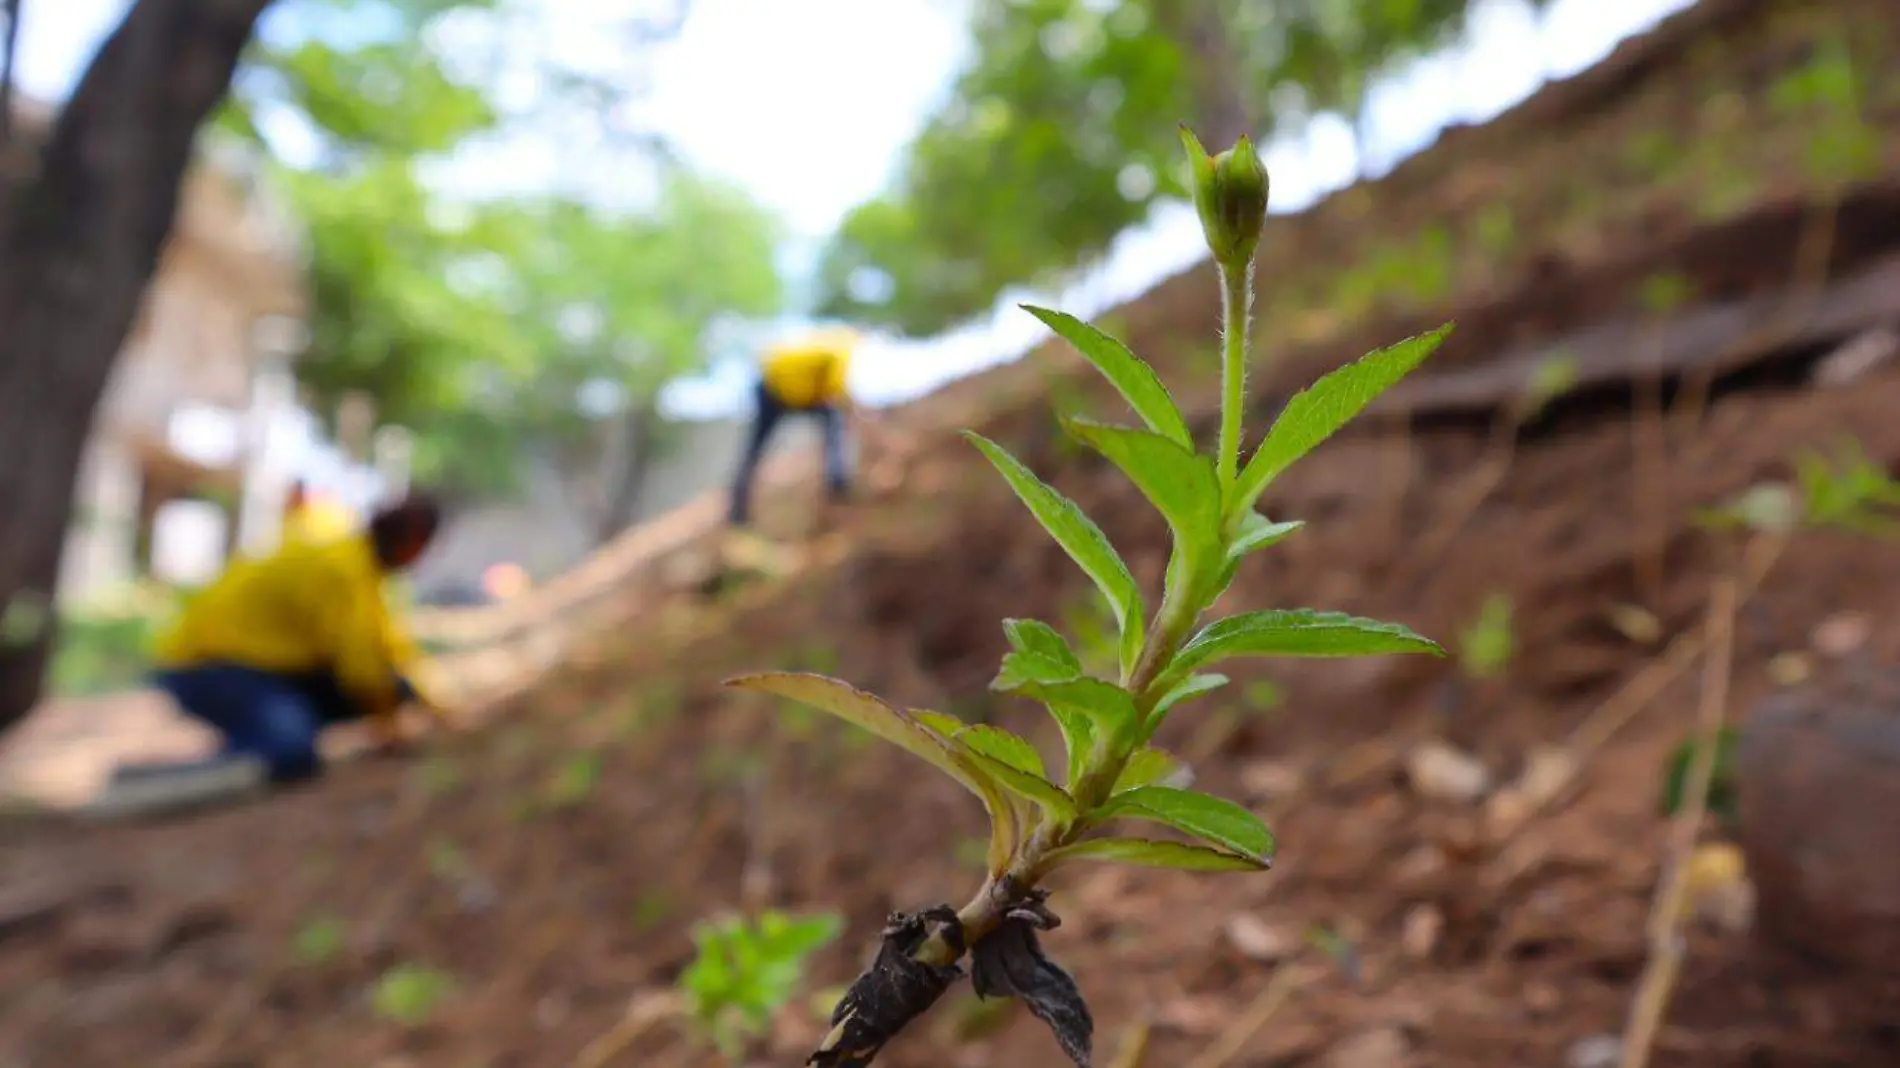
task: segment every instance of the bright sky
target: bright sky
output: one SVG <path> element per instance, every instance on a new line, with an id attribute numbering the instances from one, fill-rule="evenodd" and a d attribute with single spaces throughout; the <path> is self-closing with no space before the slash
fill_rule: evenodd
<path id="1" fill-rule="evenodd" d="M 651 96 L 641 112 L 700 170 L 737 182 L 782 215 L 793 234 L 784 261 L 793 272 L 806 270 L 818 245 L 847 210 L 878 192 L 892 176 L 899 155 L 953 77 L 966 50 L 965 0 L 695 0 L 685 32 L 649 66 Z M 1449 121 L 1481 121 L 1518 102 L 1545 78 L 1566 76 L 1597 61 L 1618 42 L 1692 0 L 1556 0 L 1541 27 L 1519 0 L 1485 0 L 1466 44 L 1390 80 L 1372 94 L 1375 157 L 1382 168 L 1425 144 Z M 995 314 L 950 335 L 917 343 L 874 338 L 854 363 L 854 387 L 868 403 L 908 400 L 952 379 L 1019 356 L 1043 331 L 1013 304 L 1034 297 L 1086 317 L 1128 298 L 1201 257 L 1200 235 L 1190 208 L 1160 209 L 1147 225 L 1125 235 L 1101 266 L 1066 294 L 1006 293 Z M 63 98 L 103 36 L 124 12 L 125 0 L 25 0 L 18 76 L 25 91 L 41 98 Z M 1352 179 L 1351 135 L 1342 122 L 1320 122 L 1301 140 L 1269 148 L 1275 212 L 1297 210 Z M 639 0 L 520 0 L 540 10 L 538 47 L 577 65 L 612 70 L 623 50 L 612 29 Z M 573 159 L 556 132 L 475 150 L 442 173 L 443 183 L 471 192 L 536 186 L 570 177 Z M 670 392 L 667 407 L 684 416 L 727 414 L 741 407 L 752 372 L 746 360 L 731 360 Z M 518 75 L 504 83 L 508 92 L 531 92 Z"/>

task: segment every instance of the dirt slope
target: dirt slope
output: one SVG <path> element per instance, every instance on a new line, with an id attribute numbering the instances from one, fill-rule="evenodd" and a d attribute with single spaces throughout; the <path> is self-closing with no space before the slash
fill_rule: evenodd
<path id="1" fill-rule="evenodd" d="M 1086 584 L 963 448 L 946 441 L 917 461 L 902 496 L 854 526 L 839 559 L 783 584 L 735 591 L 724 603 L 652 607 L 633 625 L 576 650 L 515 715 L 412 766 L 351 767 L 318 789 L 159 828 L 19 830 L 0 842 L 0 1054 L 30 1064 L 561 1066 L 610 1025 L 633 993 L 664 988 L 689 953 L 685 927 L 737 900 L 749 869 L 768 899 L 794 909 L 839 908 L 850 935 L 821 958 L 819 982 L 841 981 L 887 910 L 961 897 L 975 886 L 959 845 L 981 829 L 955 786 L 854 735 L 721 695 L 710 683 L 731 670 L 802 667 L 1046 737 L 1032 709 L 983 697 L 1002 614 L 1062 620 Z M 1437 736 L 1472 752 L 1502 779 L 1518 772 L 1533 744 L 1567 739 L 1630 680 L 1652 677 L 1660 647 L 1695 626 L 1725 546 L 1691 522 L 1691 510 L 1782 476 L 1797 447 L 1855 437 L 1872 459 L 1900 465 L 1900 371 L 1887 367 L 1842 388 L 1814 389 L 1808 365 L 1830 346 L 1787 344 L 1715 384 L 1705 418 L 1630 419 L 1630 390 L 1605 389 L 1572 398 L 1526 431 L 1500 481 L 1473 502 L 1491 434 L 1484 418 L 1370 427 L 1324 448 L 1276 488 L 1275 513 L 1309 520 L 1309 530 L 1249 568 L 1234 606 L 1316 605 L 1404 621 L 1452 639 L 1489 594 L 1509 593 L 1517 651 L 1507 674 L 1483 686 L 1462 681 L 1453 662 L 1274 664 L 1240 673 L 1218 715 L 1184 716 L 1164 743 L 1198 756 L 1202 785 L 1259 806 L 1280 834 L 1282 862 L 1255 878 L 1096 871 L 1065 880 L 1055 901 L 1067 922 L 1047 943 L 1089 993 L 1104 1041 L 1142 1016 L 1155 1021 L 1151 1065 L 1187 1065 L 1265 988 L 1273 967 L 1254 958 L 1285 954 L 1317 970 L 1230 1065 L 1316 1064 L 1368 1032 L 1399 1048 L 1375 1064 L 1521 1068 L 1561 1063 L 1580 1037 L 1619 1029 L 1643 958 L 1642 921 L 1656 878 L 1660 760 L 1694 715 L 1694 672 L 1670 678 L 1583 770 L 1582 791 L 1509 844 L 1490 840 L 1479 807 L 1422 796 L 1407 784 L 1400 764 L 1420 737 Z M 1263 378 L 1262 407 L 1314 369 L 1453 314 L 1462 322 L 1434 375 L 1460 372 L 1646 309 L 1658 315 L 1655 277 L 1690 304 L 1788 291 L 1812 200 L 1776 200 L 1773 180 L 1701 231 L 1666 183 L 1613 193 L 1606 177 L 1596 228 L 1557 209 L 1492 257 L 1453 244 L 1474 273 L 1416 299 L 1417 308 L 1353 309 L 1351 277 L 1270 304 L 1280 364 Z M 1796 982 L 1755 957 L 1746 938 L 1699 929 L 1656 1064 L 1759 1067 L 1900 1063 L 1894 1032 L 1867 1027 L 1857 1012 L 1882 994 Z M 1578 159 L 1610 159 L 1597 135 L 1697 133 L 1655 123 L 1712 86 L 1665 65 L 1622 76 L 1606 101 L 1509 164 L 1481 130 L 1448 140 L 1435 172 L 1421 162 L 1371 190 L 1397 219 L 1468 221 L 1486 203 L 1535 204 Z M 1733 683 L 1736 709 L 1771 687 L 1768 664 L 1780 653 L 1807 650 L 1816 627 L 1863 612 L 1871 637 L 1854 657 L 1890 663 L 1900 653 L 1900 571 L 1888 544 L 1841 534 L 1802 535 L 1741 621 Z M 1166 550 L 1160 527 L 1112 473 L 1052 434 L 1046 408 L 1023 399 L 1050 386 L 1047 363 L 1030 363 L 951 391 L 931 411 L 983 406 L 988 430 L 1091 510 L 1136 568 L 1153 582 Z M 1879 4 L 1722 4 L 1732 21 L 1677 49 L 1748 101 L 1804 53 L 1788 41 L 1854 19 L 1858 46 L 1899 55 L 1900 21 Z M 892 1066 L 1055 1064 L 1050 1039 L 1033 1022 L 948 1005 L 886 1055 Z M 1190 375 L 1214 306 L 1207 286 L 1188 278 L 1120 315 L 1143 349 Z M 1847 201 L 1827 259 L 1836 274 L 1900 253 L 1900 194 L 1869 185 Z M 455 978 L 455 990 L 425 1027 L 405 1029 L 377 1016 L 365 992 L 401 965 L 439 969 Z M 1331 237 L 1360 252 L 1413 231 L 1284 222 L 1283 248 Z M 760 1063 L 795 1064 L 819 1026 L 790 1011 Z M 704 1065 L 665 1028 L 620 1063 Z M 1657 641 L 1640 643 L 1610 625 L 1611 609 L 1641 603 L 1658 621 Z M 1284 695 L 1278 711 L 1245 708 L 1253 684 L 1270 679 Z M 32 897 L 65 904 L 56 918 L 9 923 Z M 318 962 L 311 931 L 344 921 L 337 952 Z M 1332 341 L 1298 309 L 1338 300 Z M 1087 386 L 1057 385 L 1055 400 L 1100 405 Z M 1465 192 L 1468 173 L 1493 175 L 1495 196 Z M 1750 173 L 1784 173 L 1795 144 Z M 1332 956 L 1311 948 L 1312 929 L 1331 932 Z"/>

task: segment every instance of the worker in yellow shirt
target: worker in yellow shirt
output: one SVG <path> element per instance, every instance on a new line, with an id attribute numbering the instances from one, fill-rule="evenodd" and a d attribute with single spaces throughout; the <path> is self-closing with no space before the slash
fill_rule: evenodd
<path id="1" fill-rule="evenodd" d="M 863 428 L 866 414 L 853 403 L 847 384 L 847 371 L 858 337 L 849 330 L 826 330 L 768 349 L 763 359 L 755 397 L 755 412 L 731 494 L 729 520 L 734 527 L 744 527 L 750 521 L 750 500 L 757 469 L 774 432 L 784 417 L 796 415 L 818 419 L 822 433 L 825 481 L 832 500 L 845 499 L 851 488 L 850 467 L 847 455 L 846 419 Z"/>
<path id="2" fill-rule="evenodd" d="M 426 495 L 414 495 L 373 515 L 363 531 L 327 539 L 289 539 L 272 555 L 234 561 L 223 575 L 195 597 L 156 645 L 155 682 L 185 713 L 221 734 L 225 755 L 261 759 L 269 780 L 281 783 L 310 778 L 322 771 L 316 742 L 323 728 L 339 722 L 366 721 L 386 743 L 397 741 L 396 716 L 402 705 L 418 701 L 443 721 L 448 716 L 417 693 L 408 676 L 420 654 L 391 617 L 384 595 L 384 579 L 414 563 L 430 545 L 441 519 L 440 507 Z"/>
<path id="3" fill-rule="evenodd" d="M 283 541 L 300 540 L 325 541 L 346 536 L 357 529 L 357 517 L 349 508 L 333 498 L 313 496 L 306 482 L 299 480 L 292 484 L 287 497 L 283 525 Z"/>

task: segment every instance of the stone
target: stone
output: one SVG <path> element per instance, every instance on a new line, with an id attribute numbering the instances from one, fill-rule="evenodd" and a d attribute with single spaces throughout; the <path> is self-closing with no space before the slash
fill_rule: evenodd
<path id="1" fill-rule="evenodd" d="M 1402 1068 L 1410 1062 L 1410 1044 L 1401 1030 L 1395 1027 L 1385 1027 L 1362 1032 L 1334 1046 L 1320 1062 L 1325 1068 Z"/>
<path id="2" fill-rule="evenodd" d="M 1491 775 L 1485 765 L 1472 755 L 1442 742 L 1430 741 L 1416 747 L 1407 755 L 1406 768 L 1408 779 L 1417 793 L 1430 800 L 1472 803 L 1483 797 L 1491 788 Z"/>
<path id="3" fill-rule="evenodd" d="M 1734 765 L 1738 804 L 1738 840 L 1755 893 L 1755 928 L 1766 942 L 1868 979 L 1900 976 L 1900 821 L 1892 817 L 1900 808 L 1900 687 L 1890 674 L 1877 679 L 1859 675 L 1830 685 L 1818 684 L 1770 696 L 1740 727 Z"/>
<path id="4" fill-rule="evenodd" d="M 1573 1043 L 1566 1055 L 1565 1068 L 1617 1068 L 1621 1060 L 1621 1041 L 1618 1036 L 1606 1033 L 1588 1036 Z"/>
<path id="5" fill-rule="evenodd" d="M 1797 686 L 1809 680 L 1813 674 L 1813 665 L 1808 657 L 1798 652 L 1784 652 L 1774 656 L 1766 663 L 1766 672 L 1772 682 L 1778 686 L 1786 688 Z"/>
<path id="6" fill-rule="evenodd" d="M 1436 948 L 1444 925 L 1444 917 L 1439 909 L 1429 904 L 1418 904 L 1408 911 L 1403 921 L 1401 935 L 1401 948 L 1405 955 L 1416 960 L 1428 959 Z"/>
<path id="7" fill-rule="evenodd" d="M 1854 383 L 1900 354 L 1900 334 L 1890 327 L 1882 326 L 1864 331 L 1825 356 L 1814 365 L 1811 373 L 1814 384 L 1826 387 L 1838 387 Z"/>
<path id="8" fill-rule="evenodd" d="M 1815 627 L 1810 638 L 1810 646 L 1817 654 L 1830 659 L 1840 659 L 1859 651 L 1866 643 L 1870 635 L 1871 624 L 1867 614 L 1859 612 L 1847 612 L 1830 616 Z"/>
<path id="9" fill-rule="evenodd" d="M 1277 761 L 1259 761 L 1246 765 L 1240 773 L 1243 790 L 1252 798 L 1263 800 L 1272 800 L 1290 796 L 1298 790 L 1302 784 L 1304 776 L 1299 768 L 1288 763 Z"/>
<path id="10" fill-rule="evenodd" d="M 1550 803 L 1574 780 L 1578 770 L 1578 760 L 1569 749 L 1555 746 L 1542 745 L 1534 747 L 1527 755 L 1524 769 L 1514 785 L 1533 806 L 1541 807 Z"/>
<path id="11" fill-rule="evenodd" d="M 1686 883 L 1688 911 L 1700 922 L 1725 933 L 1743 933 L 1751 927 L 1755 898 L 1753 886 L 1747 876 L 1744 858 L 1739 848 L 1730 843 L 1714 842 L 1700 845 L 1690 858 Z"/>
<path id="12" fill-rule="evenodd" d="M 1243 956 L 1259 963 L 1276 963 L 1293 955 L 1301 944 L 1296 936 L 1276 927 L 1249 913 L 1236 913 L 1228 918 L 1222 929 L 1227 941 Z"/>

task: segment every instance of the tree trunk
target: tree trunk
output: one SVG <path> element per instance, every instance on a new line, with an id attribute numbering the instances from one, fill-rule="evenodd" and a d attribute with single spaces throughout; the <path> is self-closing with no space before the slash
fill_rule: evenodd
<path id="1" fill-rule="evenodd" d="M 13 137 L 13 109 L 16 97 L 14 83 L 17 64 L 17 48 L 20 26 L 22 0 L 4 0 L 6 22 L 4 42 L 0 44 L 0 161 L 9 158 L 5 150 Z"/>
<path id="2" fill-rule="evenodd" d="M 35 176 L 0 199 L 0 397 L 0 512 L 6 519 L 0 542 L 0 730 L 21 719 L 38 700 L 56 631 L 55 593 L 80 459 L 92 426 L 94 412 L 174 220 L 197 129 L 226 93 L 237 62 L 269 0 L 139 0 L 96 55 L 55 124 Z"/>
<path id="3" fill-rule="evenodd" d="M 633 523 L 637 509 L 639 493 L 651 468 L 657 449 L 659 415 L 657 393 L 649 397 L 631 402 L 622 417 L 619 470 L 608 494 L 596 532 L 596 543 L 604 545 Z"/>
<path id="4" fill-rule="evenodd" d="M 1247 105 L 1249 97 L 1246 75 L 1230 36 L 1227 21 L 1221 6 L 1208 0 L 1196 0 L 1192 3 L 1163 3 L 1154 8 L 1160 30 L 1177 41 L 1185 53 L 1196 61 L 1190 68 L 1191 89 L 1195 104 L 1195 132 L 1211 151 L 1224 151 L 1244 133 L 1257 138 L 1260 132 L 1253 128 L 1254 117 Z"/>

